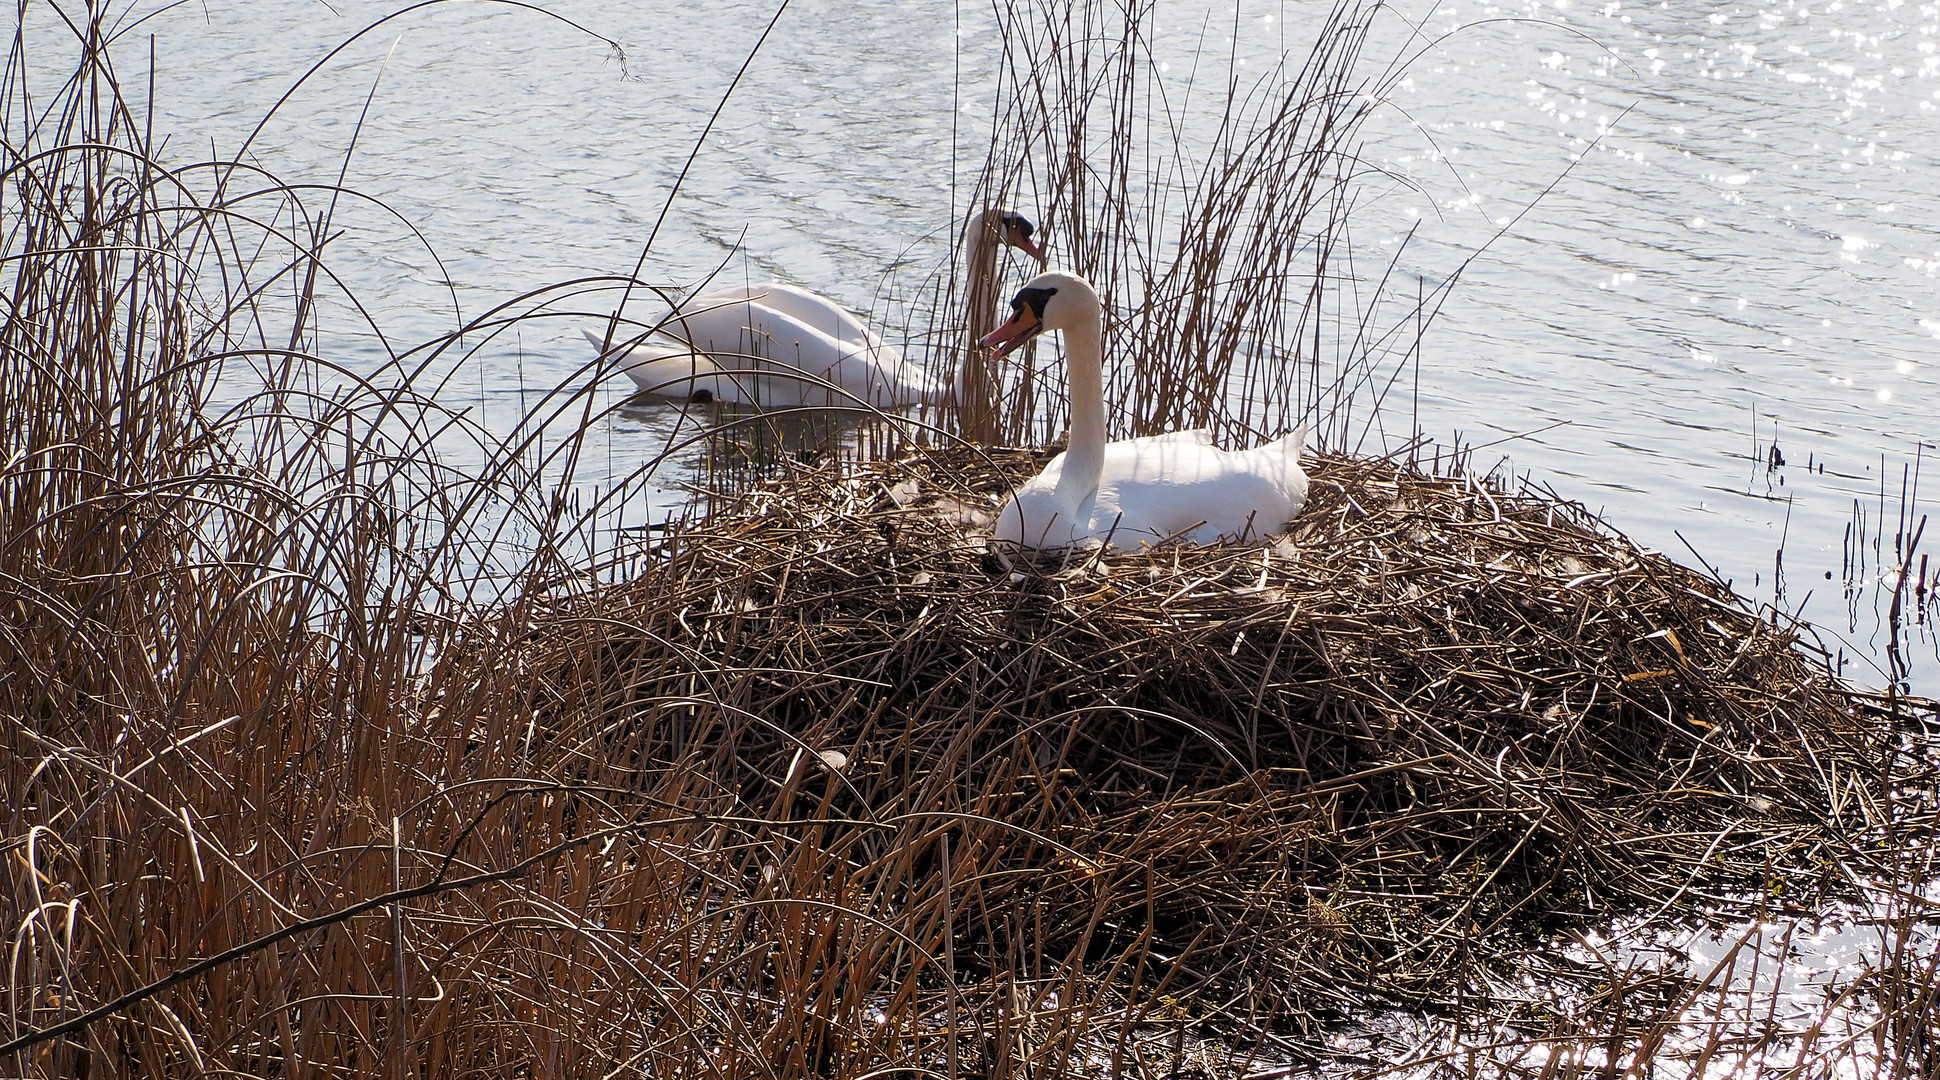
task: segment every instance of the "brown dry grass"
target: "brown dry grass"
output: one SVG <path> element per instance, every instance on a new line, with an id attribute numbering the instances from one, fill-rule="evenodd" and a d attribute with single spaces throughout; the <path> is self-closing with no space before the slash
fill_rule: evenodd
<path id="1" fill-rule="evenodd" d="M 0 1069 L 22 1076 L 1142 1076 L 1326 1057 L 1325 1027 L 1373 1004 L 1438 1005 L 1479 1026 L 1516 1009 L 1530 1050 L 1579 1046 L 1587 1028 L 1645 1062 L 1701 985 L 1574 972 L 1592 1006 L 1576 1019 L 1527 1009 L 1499 980 L 1534 936 L 1628 912 L 1672 917 L 1719 904 L 1802 905 L 1859 879 L 1914 881 L 1932 822 L 1917 716 L 1843 694 L 1791 639 L 1704 578 L 1601 531 L 1576 508 L 1379 460 L 1321 457 L 1315 501 L 1286 548 L 1134 554 L 1009 570 L 984 554 L 974 523 L 1033 456 L 960 452 L 760 474 L 712 516 L 657 540 L 632 581 L 595 588 L 567 548 L 585 538 L 553 476 L 577 444 L 540 449 L 546 416 L 501 439 L 443 409 L 403 365 L 457 346 L 458 335 L 324 395 L 312 338 L 331 214 L 308 192 L 223 164 L 173 169 L 154 159 L 108 63 L 107 14 L 73 21 L 81 61 L 41 108 L 7 98 L 5 326 L 0 331 L 0 917 L 8 932 Z M 1881 1009 L 1867 1060 L 1921 1074 L 1936 982 L 1911 899 L 1900 949 L 1873 972 Z M 470 349 L 556 305 L 543 293 L 467 327 Z M 457 431 L 478 442 L 485 469 L 455 469 L 434 448 Z M 259 371 L 262 392 L 213 408 L 242 364 Z M 592 423 L 590 399 L 568 389 L 542 408 Z M 1597 1074 L 1565 1052 L 1523 1072 Z"/>
<path id="2" fill-rule="evenodd" d="M 1237 8 L 1211 14 L 1202 37 L 1179 31 L 1202 16 L 1156 5 L 1048 0 L 1001 6 L 998 15 L 1007 51 L 993 90 L 987 165 L 968 193 L 971 205 L 1007 205 L 1031 210 L 1051 243 L 1055 265 L 1091 280 L 1106 303 L 1106 334 L 1122 359 L 1107 372 L 1114 430 L 1133 435 L 1192 428 L 1208 428 L 1222 445 L 1280 435 L 1303 423 L 1338 446 L 1362 440 L 1411 360 L 1415 335 L 1454 282 L 1399 297 L 1379 268 L 1372 279 L 1355 266 L 1349 212 L 1373 170 L 1358 157 L 1361 126 L 1403 70 L 1404 58 L 1363 57 L 1374 20 L 1393 14 L 1381 5 L 1345 0 L 1310 22 L 1302 17 L 1290 54 L 1245 67 L 1219 42 L 1226 33 L 1251 39 L 1257 28 L 1236 26 Z M 964 436 L 983 445 L 1040 445 L 1055 439 L 1064 425 L 1062 376 L 1048 352 L 1029 347 L 991 366 L 988 375 L 1000 389 L 994 422 Z M 963 278 L 954 265 L 931 288 L 931 311 L 961 311 Z M 967 335 L 946 329 L 928 334 L 958 361 L 981 327 L 973 310 Z"/>
<path id="3" fill-rule="evenodd" d="M 1337 1017 L 1378 1000 L 1443 1001 L 1482 980 L 1525 933 L 1637 908 L 1756 895 L 1794 906 L 1819 900 L 1848 834 L 1881 825 L 1880 763 L 1893 760 L 1894 730 L 1863 713 L 1785 631 L 1747 611 L 1718 583 L 1597 528 L 1578 508 L 1372 460 L 1321 459 L 1314 504 L 1279 548 L 1157 551 L 1006 571 L 965 525 L 1038 462 L 959 453 L 778 481 L 668 541 L 661 564 L 634 582 L 564 602 L 551 617 L 585 622 L 587 635 L 539 634 L 522 662 L 549 673 L 533 702 L 539 725 L 589 757 L 625 715 L 625 761 L 702 770 L 757 807 L 804 753 L 838 751 L 849 765 L 824 783 L 835 812 L 861 820 L 915 814 L 888 849 L 920 861 L 942 833 L 928 815 L 959 815 L 956 872 L 974 884 L 975 916 L 960 915 L 959 963 L 974 942 L 981 969 L 1005 971 L 1020 938 L 1058 955 L 1163 957 L 1163 994 L 1217 1001 L 1249 1026 Z"/>

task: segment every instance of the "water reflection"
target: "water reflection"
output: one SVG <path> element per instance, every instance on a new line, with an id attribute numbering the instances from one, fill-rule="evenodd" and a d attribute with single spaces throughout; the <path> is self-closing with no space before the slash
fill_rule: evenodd
<path id="1" fill-rule="evenodd" d="M 1558 411 L 1507 390 L 1528 367 L 1553 372 L 1558 395 L 1595 405 L 1517 459 L 1525 467 L 1570 478 L 1558 489 L 1587 501 L 1637 540 L 1667 551 L 1693 544 L 1743 592 L 1811 621 L 1854 653 L 1880 658 L 1878 641 L 1854 634 L 1832 591 L 1779 593 L 1771 567 L 1778 559 L 1837 572 L 1819 553 L 1842 534 L 1853 500 L 1868 498 L 1931 442 L 1936 400 L 1929 313 L 1907 300 L 1930 293 L 1932 237 L 1917 224 L 1940 213 L 1940 198 L 1908 166 L 1940 151 L 1933 124 L 1935 11 L 1892 4 L 1771 5 L 1754 13 L 1653 6 L 1456 2 L 1437 5 L 1427 23 L 1440 38 L 1394 93 L 1418 128 L 1393 128 L 1380 156 L 1440 199 L 1424 214 L 1415 190 L 1400 191 L 1393 224 L 1430 241 L 1410 248 L 1411 263 L 1429 276 L 1491 239 L 1505 206 L 1536 204 L 1453 293 L 1428 345 L 1441 362 L 1423 369 L 1424 417 L 1463 411 L 1507 434 Z M 1789 457 L 1834 464 L 1824 473 L 1778 470 L 1786 498 L 1777 503 L 1742 468 L 1747 430 L 1753 442 L 1780 438 Z M 1933 639 L 1925 636 L 1913 684 L 1936 690 Z M 1449 378 L 1451 367 L 1472 363 L 1493 385 Z M 1916 484 L 1905 489 L 1913 519 L 1923 507 Z"/>

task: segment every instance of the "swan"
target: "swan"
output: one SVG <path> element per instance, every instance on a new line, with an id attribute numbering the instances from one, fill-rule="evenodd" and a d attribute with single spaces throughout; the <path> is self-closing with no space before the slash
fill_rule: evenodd
<path id="1" fill-rule="evenodd" d="M 774 407 L 819 406 L 862 403 L 883 409 L 940 400 L 943 388 L 838 306 L 808 291 L 773 282 L 716 291 L 692 298 L 666 316 L 649 333 L 623 345 L 617 361 L 643 391 L 660 396 L 698 401 Z M 597 349 L 604 339 L 592 330 L 581 331 Z"/>
<path id="2" fill-rule="evenodd" d="M 613 357 L 643 391 L 665 397 L 773 407 L 842 405 L 860 402 L 878 408 L 942 403 L 954 388 L 927 376 L 847 309 L 815 293 L 777 281 L 709 291 L 681 304 L 648 333 L 624 345 Z M 1044 255 L 1031 239 L 1033 225 L 1023 216 L 992 208 L 972 215 L 966 226 L 971 273 L 992 277 L 1000 244 L 1015 247 L 1042 261 Z M 605 338 L 590 330 L 581 331 L 599 349 Z"/>
<path id="3" fill-rule="evenodd" d="M 972 214 L 965 224 L 963 241 L 966 279 L 966 317 L 962 359 L 958 366 L 955 396 L 959 434 L 969 442 L 994 445 L 1001 437 L 998 378 L 988 367 L 978 342 L 995 328 L 1002 307 L 997 270 L 998 245 L 1003 244 L 1020 249 L 1042 264 L 1047 260 L 1042 250 L 1029 239 L 1034 228 L 1028 220 L 998 208 Z"/>
<path id="4" fill-rule="evenodd" d="M 1062 330 L 1068 367 L 1070 428 L 1067 450 L 1015 491 L 999 513 L 994 538 L 1009 545 L 1042 549 L 1180 541 L 1201 545 L 1255 538 L 1282 531 L 1305 505 L 1309 480 L 1299 463 L 1305 428 L 1248 450 L 1228 451 L 1216 447 L 1203 429 L 1106 443 L 1103 393 L 1101 304 L 1093 287 L 1077 275 L 1050 271 L 1031 280 L 1014 297 L 1011 317 L 979 343 L 1002 356 L 1044 330 Z"/>

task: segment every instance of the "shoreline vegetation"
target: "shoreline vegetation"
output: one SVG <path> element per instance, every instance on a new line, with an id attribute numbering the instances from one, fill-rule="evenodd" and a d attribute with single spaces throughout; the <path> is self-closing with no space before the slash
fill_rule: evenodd
<path id="1" fill-rule="evenodd" d="M 1940 973 L 1929 884 L 1935 832 L 1935 703 L 1845 687 L 1799 629 L 1553 496 L 1508 488 L 1412 441 L 1390 455 L 1315 451 L 1310 505 L 1281 544 L 1004 561 L 982 542 L 1006 487 L 1042 467 L 1041 452 L 967 446 L 891 417 L 869 429 L 877 454 L 778 455 L 753 468 L 726 450 L 700 513 L 600 554 L 570 488 L 574 444 L 484 432 L 412 373 L 599 291 L 585 283 L 520 299 L 378 372 L 352 372 L 313 350 L 334 197 L 230 162 L 167 165 L 111 66 L 110 12 L 68 6 L 77 65 L 47 85 L 17 39 L 5 74 L 5 326 L 0 328 L 0 856 L 8 946 L 0 1069 L 17 1076 L 1073 1077 L 1935 1075 Z M 1141 91 L 1136 33 L 1085 5 L 1018 23 L 991 161 L 1062 161 L 1036 184 L 1072 268 L 1113 285 L 1126 337 L 1163 341 L 1112 396 L 1146 404 L 1138 431 L 1200 425 L 1229 440 L 1318 416 L 1323 447 L 1354 447 L 1407 376 L 1408 342 L 1435 296 L 1382 329 L 1343 297 L 1353 122 L 1379 89 L 1359 76 L 1359 6 L 1343 5 L 1303 70 L 1234 92 L 1216 160 L 1198 177 L 1147 174 L 1133 143 L 1087 169 L 1088 129 Z M 1806 1014 L 1757 968 L 1755 933 L 1839 905 L 1860 913 L 1885 944 Z M 1714 965 L 1647 965 L 1619 946 L 1708 922 L 1748 928 Z M 1057 388 L 1000 370 L 1007 443 L 1050 443 L 1061 425 Z M 920 339 L 955 357 L 963 315 L 953 284 L 937 283 Z M 596 425 L 593 369 L 542 407 Z M 1358 367 L 1327 370 L 1301 345 L 1323 336 L 1360 340 Z M 755 439 L 766 421 L 739 419 L 702 443 Z M 219 411 L 217 385 L 241 378 L 262 389 Z M 1390 1017 L 1420 1018 L 1415 1037 L 1368 1035 Z M 993 169 L 976 198 L 1017 191 Z"/>

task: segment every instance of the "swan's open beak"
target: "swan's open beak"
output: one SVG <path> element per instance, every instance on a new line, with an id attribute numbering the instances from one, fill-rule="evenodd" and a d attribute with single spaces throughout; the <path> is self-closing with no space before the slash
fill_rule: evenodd
<path id="1" fill-rule="evenodd" d="M 1043 324 L 1029 304 L 1019 303 L 1014 308 L 1012 316 L 995 330 L 977 343 L 980 348 L 996 347 L 994 358 L 1002 358 L 1042 331 Z"/>

